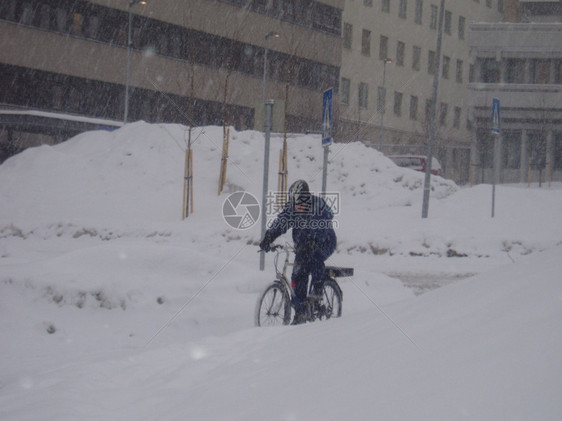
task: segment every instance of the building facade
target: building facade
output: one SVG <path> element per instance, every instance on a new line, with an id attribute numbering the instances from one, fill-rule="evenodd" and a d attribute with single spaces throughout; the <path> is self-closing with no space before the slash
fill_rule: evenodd
<path id="1" fill-rule="evenodd" d="M 172 0 L 168 1 L 112 0 L 1 0 L 0 5 L 0 109 L 45 111 L 115 121 L 124 121 L 126 84 L 129 80 L 128 121 L 172 122 L 190 125 L 227 124 L 241 129 L 253 128 L 265 97 L 274 99 L 276 113 L 282 112 L 278 130 L 320 130 L 322 91 L 338 85 L 341 59 L 341 20 L 344 0 Z M 9 118 L 0 115 L 0 144 L 12 146 L 19 142 L 53 142 L 72 133 L 36 127 L 28 114 L 22 124 L 12 113 Z M 264 62 L 267 55 L 267 72 L 264 76 Z M 131 66 L 127 72 L 128 54 Z"/>
<path id="2" fill-rule="evenodd" d="M 495 165 L 499 167 L 499 182 L 529 182 L 562 181 L 562 29 L 560 2 L 550 2 L 551 8 L 547 8 L 549 2 L 528 2 L 519 17 L 527 22 L 486 24 L 480 23 L 470 25 L 469 38 L 475 65 L 476 81 L 469 85 L 468 101 L 474 120 L 472 151 L 472 161 L 475 182 L 492 182 L 494 175 L 494 155 L 496 159 Z M 492 134 L 491 104 L 493 97 L 500 99 L 500 135 Z M 532 14 L 540 10 L 545 13 L 544 18 Z"/>
<path id="3" fill-rule="evenodd" d="M 436 49 L 440 0 L 346 0 L 342 28 L 343 43 L 340 88 L 340 136 L 345 140 L 360 140 L 388 154 L 426 154 L 429 126 L 429 114 L 432 96 L 433 75 L 436 70 Z M 467 84 L 474 78 L 474 63 L 467 40 L 469 24 L 476 21 L 498 22 L 502 20 L 505 6 L 504 0 L 447 0 L 445 4 L 440 73 L 437 107 L 437 135 L 435 153 L 445 170 L 445 176 L 461 183 L 468 182 L 472 133 L 466 94 Z"/>

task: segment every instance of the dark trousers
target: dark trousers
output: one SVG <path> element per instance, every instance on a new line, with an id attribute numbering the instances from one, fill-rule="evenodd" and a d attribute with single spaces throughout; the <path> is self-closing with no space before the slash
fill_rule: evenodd
<path id="1" fill-rule="evenodd" d="M 297 253 L 295 256 L 295 260 L 291 279 L 297 298 L 302 301 L 306 299 L 307 295 L 308 277 L 312 275 L 311 283 L 313 288 L 319 287 L 323 284 L 325 276 L 325 261 L 329 256 L 324 253 L 319 249 L 318 249 L 311 253 Z"/>

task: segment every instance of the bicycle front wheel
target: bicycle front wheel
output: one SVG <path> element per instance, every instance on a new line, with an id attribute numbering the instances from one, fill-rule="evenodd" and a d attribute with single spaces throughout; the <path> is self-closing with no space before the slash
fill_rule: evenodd
<path id="1" fill-rule="evenodd" d="M 268 286 L 258 298 L 255 310 L 255 326 L 272 326 L 289 325 L 291 318 L 291 306 L 289 294 L 284 286 L 279 282 L 275 282 Z"/>

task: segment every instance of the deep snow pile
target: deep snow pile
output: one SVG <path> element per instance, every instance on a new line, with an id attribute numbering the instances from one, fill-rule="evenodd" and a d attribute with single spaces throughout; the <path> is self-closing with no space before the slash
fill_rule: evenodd
<path id="1" fill-rule="evenodd" d="M 231 131 L 227 184 L 222 196 L 216 195 L 222 144 L 222 128 L 204 127 L 193 131 L 195 213 L 181 222 L 182 191 L 187 128 L 177 125 L 151 125 L 139 121 L 115 132 L 88 132 L 57 146 L 30 149 L 0 165 L 0 419 L 229 419 L 250 420 L 373 419 L 374 414 L 383 419 L 559 419 L 562 409 L 557 396 L 562 386 L 560 285 L 562 230 L 559 216 L 562 200 L 560 184 L 544 189 L 498 185 L 496 218 L 490 218 L 490 186 L 460 188 L 448 180 L 433 178 L 429 219 L 420 219 L 423 174 L 399 168 L 375 150 L 356 143 L 332 145 L 327 189 L 340 195 L 340 212 L 337 216 L 339 247 L 330 262 L 355 267 L 355 278 L 340 280 L 344 293 L 344 318 L 295 328 L 252 329 L 254 300 L 273 272 L 269 256 L 265 274 L 257 269 L 258 224 L 247 230 L 234 230 L 224 222 L 221 205 L 231 192 L 246 190 L 261 200 L 263 160 L 263 134 Z M 321 185 L 322 153 L 318 136 L 289 137 L 289 181 L 305 177 L 316 192 Z M 270 187 L 277 185 L 277 161 L 282 138 L 272 137 Z M 417 294 L 454 281 L 452 285 L 421 295 Z"/>
<path id="2" fill-rule="evenodd" d="M 116 226 L 127 224 L 176 222 L 180 216 L 187 128 L 177 125 L 151 125 L 139 122 L 113 132 L 87 132 L 61 144 L 30 149 L 4 163 L 0 168 L 0 191 L 4 205 L 0 219 L 13 219 L 28 226 L 32 224 L 77 221 Z M 423 183 L 423 174 L 398 168 L 380 153 L 359 143 L 333 145 L 330 157 L 329 190 L 339 192 L 343 206 L 353 203 L 357 197 L 366 211 L 390 206 L 409 205 L 416 201 Z M 206 127 L 193 130 L 195 208 L 200 217 L 216 216 L 225 197 L 217 197 L 217 187 L 222 148 L 222 128 Z M 250 192 L 261 200 L 263 165 L 263 134 L 256 132 L 231 132 L 227 178 L 224 194 L 241 190 Z M 291 179 L 306 178 L 316 192 L 321 188 L 322 152 L 318 136 L 292 136 L 288 139 L 289 151 L 289 171 Z M 281 136 L 273 136 L 271 144 L 270 190 L 276 191 L 278 152 L 282 146 Z M 439 198 L 447 196 L 458 188 L 448 180 L 434 178 L 432 184 L 434 195 Z M 208 209 L 216 210 L 210 215 L 205 214 Z"/>

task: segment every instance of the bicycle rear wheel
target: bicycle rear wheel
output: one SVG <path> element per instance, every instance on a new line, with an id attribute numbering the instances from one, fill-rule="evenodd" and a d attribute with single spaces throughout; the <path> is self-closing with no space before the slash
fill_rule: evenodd
<path id="1" fill-rule="evenodd" d="M 337 282 L 332 279 L 329 279 L 324 282 L 323 295 L 318 305 L 320 310 L 318 315 L 320 319 L 327 319 L 341 317 L 343 296 L 342 292 Z"/>
<path id="2" fill-rule="evenodd" d="M 289 294 L 284 286 L 279 282 L 275 282 L 268 286 L 258 298 L 255 310 L 255 326 L 273 326 L 288 325 L 291 320 L 291 306 Z"/>

